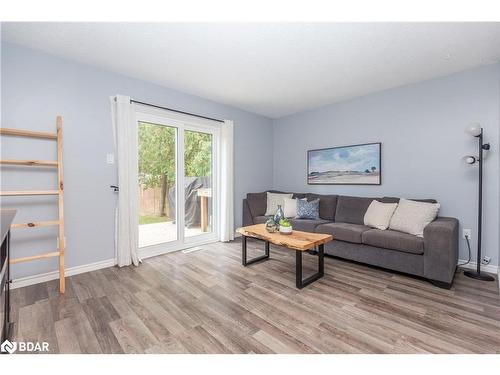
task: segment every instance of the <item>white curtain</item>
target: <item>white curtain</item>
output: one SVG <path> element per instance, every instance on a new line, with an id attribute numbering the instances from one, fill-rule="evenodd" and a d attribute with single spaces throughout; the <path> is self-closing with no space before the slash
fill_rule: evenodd
<path id="1" fill-rule="evenodd" d="M 225 120 L 221 129 L 221 143 L 220 182 L 221 180 L 220 189 L 220 241 L 226 242 L 229 241 L 234 240 L 234 175 L 233 140 L 233 122 L 229 120 Z"/>
<path id="2" fill-rule="evenodd" d="M 140 261 L 138 254 L 138 219 L 136 214 L 138 206 L 138 190 L 137 179 L 138 171 L 137 148 L 138 141 L 137 137 L 137 126 L 135 118 L 135 111 L 130 102 L 130 97 L 118 95 L 111 98 L 112 118 L 112 122 L 115 141 L 115 153 L 117 154 L 118 182 L 119 189 L 115 228 L 115 242 L 118 267 L 127 266 L 131 264 L 138 265 Z"/>

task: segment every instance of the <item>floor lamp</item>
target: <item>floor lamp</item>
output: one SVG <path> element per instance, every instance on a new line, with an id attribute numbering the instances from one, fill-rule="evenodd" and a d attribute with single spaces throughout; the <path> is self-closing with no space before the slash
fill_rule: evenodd
<path id="1" fill-rule="evenodd" d="M 491 149 L 489 143 L 483 144 L 483 130 L 480 124 L 475 123 L 466 128 L 466 132 L 478 139 L 478 157 L 472 156 L 466 156 L 462 159 L 468 164 L 473 164 L 478 163 L 479 171 L 478 205 L 478 216 L 477 233 L 478 237 L 477 244 L 477 270 L 472 270 L 464 271 L 465 275 L 472 278 L 485 281 L 494 281 L 495 278 L 481 271 L 481 246 L 482 224 L 482 190 L 483 168 L 483 151 Z"/>

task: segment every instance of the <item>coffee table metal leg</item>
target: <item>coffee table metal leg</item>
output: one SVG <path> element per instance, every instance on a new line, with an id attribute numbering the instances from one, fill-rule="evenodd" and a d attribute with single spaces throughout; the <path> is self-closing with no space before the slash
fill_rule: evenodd
<path id="1" fill-rule="evenodd" d="M 324 244 L 320 244 L 318 248 L 318 272 L 314 274 L 303 280 L 302 277 L 302 255 L 303 251 L 296 250 L 296 288 L 301 289 L 315 281 L 324 276 Z"/>
<path id="2" fill-rule="evenodd" d="M 303 287 L 302 282 L 302 251 L 296 250 L 296 287 L 300 289 Z"/>
<path id="3" fill-rule="evenodd" d="M 259 256 L 249 260 L 247 260 L 247 236 L 242 236 L 242 265 L 245 266 L 249 265 L 253 263 L 261 261 L 269 258 L 270 252 L 270 245 L 268 241 L 265 241 L 265 254 L 261 256 Z"/>
<path id="4" fill-rule="evenodd" d="M 324 274 L 324 244 L 320 244 L 318 248 L 318 253 L 319 259 L 318 257 L 319 262 L 318 267 L 319 265 L 319 270 L 318 270 L 322 277 Z"/>

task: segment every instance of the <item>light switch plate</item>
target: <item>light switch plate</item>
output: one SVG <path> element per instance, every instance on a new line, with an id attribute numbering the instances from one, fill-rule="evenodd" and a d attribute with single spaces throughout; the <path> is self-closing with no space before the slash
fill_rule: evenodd
<path id="1" fill-rule="evenodd" d="M 107 159 L 107 164 L 114 164 L 114 154 L 110 153 L 108 153 L 107 156 L 106 161 Z"/>

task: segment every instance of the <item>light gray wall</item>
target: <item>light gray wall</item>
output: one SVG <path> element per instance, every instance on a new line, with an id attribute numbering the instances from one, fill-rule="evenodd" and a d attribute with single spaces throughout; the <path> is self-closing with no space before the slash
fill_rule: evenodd
<path id="1" fill-rule="evenodd" d="M 48 131 L 54 130 L 56 113 L 64 116 L 64 145 L 66 213 L 67 266 L 71 267 L 113 258 L 113 219 L 116 197 L 107 186 L 116 182 L 116 168 L 105 163 L 106 153 L 113 152 L 113 148 L 108 97 L 117 93 L 177 108 L 235 121 L 235 219 L 237 225 L 241 223 L 241 200 L 247 192 L 261 191 L 272 187 L 286 190 L 328 192 L 365 196 L 393 195 L 411 197 L 434 197 L 442 203 L 442 215 L 458 216 L 463 227 L 476 228 L 476 170 L 461 165 L 460 156 L 475 152 L 475 142 L 462 131 L 469 122 L 480 121 L 493 147 L 485 169 L 485 205 L 484 252 L 493 258 L 492 264 L 498 264 L 500 192 L 499 187 L 500 65 L 493 65 L 438 79 L 382 92 L 273 121 L 256 115 L 162 87 L 50 56 L 43 53 L 2 42 L 1 88 L 2 92 L 2 126 Z M 306 181 L 306 149 L 367 142 L 380 140 L 383 144 L 383 186 L 307 186 Z M 55 188 L 55 173 L 47 170 L 2 167 L 1 190 L 26 188 Z M 55 249 L 54 228 L 19 231 L 13 234 L 14 256 L 20 256 Z M 55 152 L 48 141 L 30 141 L 18 139 L 2 139 L 2 158 L 55 158 Z M 52 198 L 10 198 L 2 200 L 2 207 L 19 207 L 18 222 L 56 217 L 55 205 L 49 204 Z M 53 259 L 17 265 L 13 268 L 14 278 L 56 270 L 56 263 Z M 462 240 L 460 258 L 466 258 L 466 247 Z"/>
<path id="2" fill-rule="evenodd" d="M 63 115 L 65 206 L 67 249 L 66 254 L 67 268 L 114 258 L 114 211 L 117 197 L 108 186 L 116 183 L 116 166 L 106 164 L 106 154 L 113 151 L 109 96 L 121 94 L 140 100 L 214 117 L 235 120 L 235 225 L 241 224 L 241 202 L 246 192 L 267 190 L 272 184 L 272 120 L 260 116 L 152 84 L 61 59 L 12 44 L 2 43 L 2 111 L 1 116 L 2 126 L 54 132 L 56 114 Z M 2 190 L 55 188 L 56 173 L 48 170 L 2 167 Z M 13 256 L 21 256 L 55 249 L 55 228 L 16 231 L 12 237 Z M 54 145 L 50 141 L 4 138 L 2 142 L 2 158 L 31 158 L 52 159 L 56 157 Z M 19 211 L 16 222 L 56 218 L 54 198 L 7 198 L 2 201 L 2 207 L 18 207 Z M 12 269 L 15 278 L 56 270 L 56 258 L 16 265 Z"/>
<path id="3" fill-rule="evenodd" d="M 498 265 L 499 250 L 499 100 L 499 67 L 497 64 L 466 71 L 461 73 L 370 95 L 279 119 L 274 121 L 274 188 L 289 191 L 305 191 L 362 196 L 401 196 L 409 198 L 435 198 L 442 204 L 441 215 L 458 217 L 462 227 L 473 229 L 473 257 L 475 253 L 477 198 L 477 168 L 463 165 L 460 159 L 464 154 L 476 154 L 477 144 L 475 139 L 464 133 L 465 126 L 472 122 L 480 122 L 485 129 L 486 141 L 490 142 L 492 150 L 485 164 L 483 253 L 492 257 L 492 264 Z M 362 143 L 382 141 L 382 186 L 308 186 L 306 182 L 306 150 L 311 149 Z M 467 259 L 466 243 L 460 239 L 460 259 Z"/>

